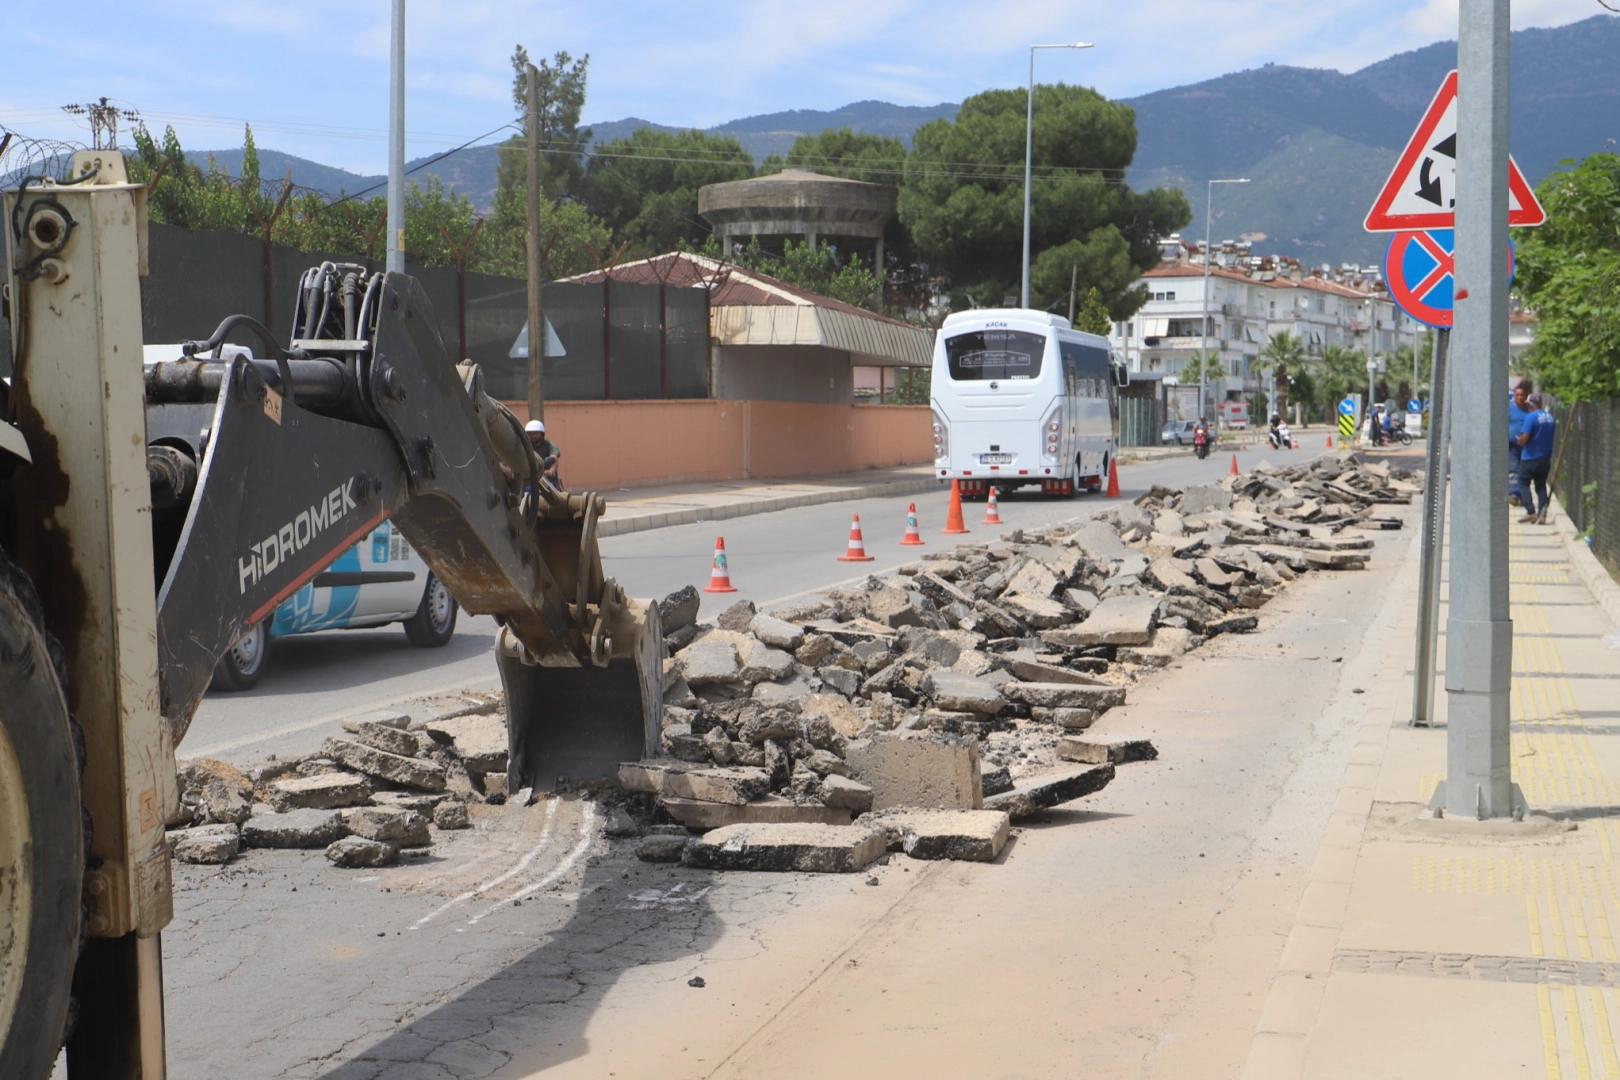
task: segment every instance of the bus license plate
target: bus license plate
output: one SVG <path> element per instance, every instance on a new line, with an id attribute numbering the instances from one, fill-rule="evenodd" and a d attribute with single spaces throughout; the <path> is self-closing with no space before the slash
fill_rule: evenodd
<path id="1" fill-rule="evenodd" d="M 1011 464 L 1015 457 L 1009 453 L 989 453 L 979 455 L 979 460 L 981 464 L 989 465 L 992 464 Z"/>

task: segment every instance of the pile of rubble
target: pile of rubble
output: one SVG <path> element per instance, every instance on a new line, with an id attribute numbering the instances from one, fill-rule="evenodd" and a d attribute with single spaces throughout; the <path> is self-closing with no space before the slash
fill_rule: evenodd
<path id="1" fill-rule="evenodd" d="M 346 737 L 327 739 L 319 752 L 297 759 L 276 761 L 245 771 L 209 758 L 180 764 L 181 818 L 170 822 L 169 844 L 176 859 L 194 863 L 227 863 L 245 847 L 323 849 L 337 867 L 385 866 L 397 862 L 402 852 L 429 848 L 434 831 L 468 828 L 468 803 L 505 801 L 507 768 L 507 737 L 498 695 L 459 701 L 414 725 L 407 714 L 391 711 L 373 713 L 344 722 Z"/>
<path id="2" fill-rule="evenodd" d="M 697 623 L 700 594 L 690 587 L 665 599 L 659 608 L 672 655 L 667 662 L 662 757 L 622 766 L 619 780 L 626 790 L 650 795 L 671 819 L 704 835 L 686 842 L 664 835 L 647 837 L 642 857 L 710 868 L 856 870 L 887 848 L 922 858 L 995 858 L 1007 836 L 1008 822 L 1102 789 L 1121 762 L 1156 756 L 1145 739 L 1098 740 L 1083 734 L 1100 714 L 1125 702 L 1130 685 L 1216 635 L 1254 630 L 1256 612 L 1301 572 L 1361 570 L 1373 544 L 1366 530 L 1400 527 L 1386 507 L 1408 504 L 1422 488 L 1412 473 L 1329 454 L 1305 466 L 1271 468 L 1180 491 L 1160 488 L 1094 518 L 967 544 L 900 569 L 898 580 L 868 579 L 862 588 L 832 591 L 816 603 L 770 616 L 744 601 L 725 610 L 712 627 Z"/>

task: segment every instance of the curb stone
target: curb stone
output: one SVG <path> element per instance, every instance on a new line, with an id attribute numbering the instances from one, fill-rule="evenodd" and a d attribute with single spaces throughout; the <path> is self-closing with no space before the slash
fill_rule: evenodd
<path id="1" fill-rule="evenodd" d="M 866 484 L 855 484 L 806 493 L 742 500 L 710 506 L 647 512 L 603 519 L 597 526 L 597 535 L 604 538 L 659 528 L 775 512 L 796 507 L 871 498 L 919 494 L 936 489 L 939 485 L 938 479 L 931 476 Z"/>
<path id="2" fill-rule="evenodd" d="M 1586 544 L 1576 539 L 1576 528 L 1555 494 L 1553 498 L 1554 512 L 1551 516 L 1553 524 L 1558 531 L 1577 573 L 1586 585 L 1595 602 L 1613 624 L 1620 628 L 1620 583 L 1616 582 Z"/>

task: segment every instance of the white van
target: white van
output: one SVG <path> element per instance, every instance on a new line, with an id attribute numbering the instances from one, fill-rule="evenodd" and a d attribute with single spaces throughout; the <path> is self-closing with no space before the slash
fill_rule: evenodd
<path id="1" fill-rule="evenodd" d="M 1063 316 L 1026 309 L 983 309 L 949 315 L 936 337 L 931 384 L 936 475 L 959 481 L 963 495 L 986 496 L 991 485 L 1002 491 L 1038 484 L 1046 494 L 1072 496 L 1083 487 L 1092 492 L 1102 489 L 1117 451 L 1117 389 L 1128 376 L 1111 355 L 1106 337 L 1073 330 Z"/>
<path id="2" fill-rule="evenodd" d="M 342 555 L 251 628 L 220 658 L 212 678 L 211 689 L 225 691 L 249 690 L 258 684 L 266 670 L 273 639 L 331 629 L 363 629 L 401 623 L 410 644 L 427 648 L 443 646 L 453 638 L 458 612 L 457 602 L 390 521 L 385 519 Z M 215 408 L 212 402 L 174 404 L 147 413 L 147 441 L 173 445 L 200 462 Z M 151 364 L 180 357 L 180 345 L 145 345 L 145 363 Z M 253 354 L 242 346 L 223 345 L 223 357 Z"/>
<path id="3" fill-rule="evenodd" d="M 277 607 L 274 613 L 248 630 L 218 662 L 210 688 L 225 691 L 247 690 L 256 686 L 266 671 L 271 640 L 329 629 L 363 629 L 401 623 L 411 645 L 428 648 L 444 646 L 453 638 L 459 607 L 447 588 L 386 518 L 361 540 Z"/>

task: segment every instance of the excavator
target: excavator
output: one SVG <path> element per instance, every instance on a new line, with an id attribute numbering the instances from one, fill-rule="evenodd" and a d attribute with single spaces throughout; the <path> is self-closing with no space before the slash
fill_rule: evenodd
<path id="1" fill-rule="evenodd" d="M 426 295 L 413 277 L 327 261 L 303 274 L 287 343 L 255 319 L 238 314 L 158 363 L 143 363 L 141 283 L 146 261 L 147 187 L 131 183 L 118 151 L 84 151 L 3 193 L 4 302 L 12 337 L 12 375 L 0 390 L 0 994 L 0 1078 L 48 1078 L 64 1048 L 70 1080 L 162 1080 L 165 1074 L 161 933 L 174 911 L 165 824 L 178 810 L 175 755 L 223 653 L 369 531 L 389 518 L 466 611 L 495 616 L 509 743 L 509 791 L 611 777 L 619 761 L 647 755 L 657 744 L 664 648 L 656 604 L 630 598 L 604 572 L 596 534 L 604 497 L 553 488 L 514 414 L 484 392 L 480 368 L 451 358 Z"/>

